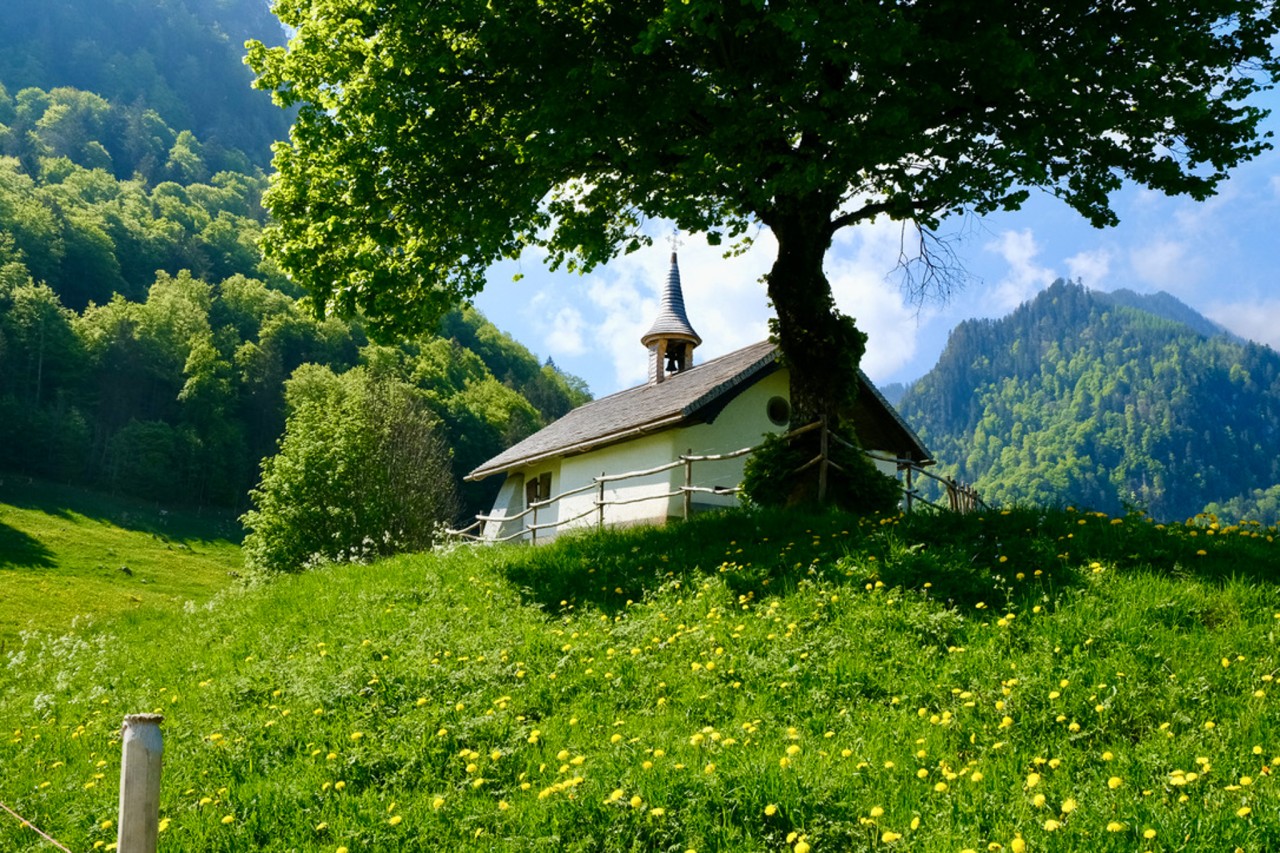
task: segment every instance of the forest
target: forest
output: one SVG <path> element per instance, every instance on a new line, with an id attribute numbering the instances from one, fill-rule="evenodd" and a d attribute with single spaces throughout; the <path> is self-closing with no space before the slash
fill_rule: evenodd
<path id="1" fill-rule="evenodd" d="M 460 484 L 460 474 L 589 397 L 584 382 L 544 363 L 469 307 L 449 313 L 435 333 L 408 340 L 375 340 L 364 323 L 322 316 L 259 250 L 272 144 L 286 136 L 291 116 L 254 88 L 243 58 L 248 37 L 277 45 L 285 36 L 264 3 L 254 1 L 14 0 L 0 7 L 0 469 L 160 501 L 244 511 L 292 416 L 302 425 L 315 405 L 345 406 L 353 399 L 396 401 L 397 411 L 423 412 L 444 441 L 462 516 L 484 508 L 494 484 Z M 1280 519 L 1280 463 L 1272 453 L 1280 426 L 1280 356 L 1268 348 L 1234 339 L 1172 297 L 1095 293 L 1062 281 L 1005 319 L 961 323 L 935 369 L 908 388 L 886 388 L 950 474 L 975 483 L 992 502 L 1074 503 L 1116 513 L 1128 507 L 1179 519 L 1207 509 L 1234 518 Z"/>
<path id="2" fill-rule="evenodd" d="M 444 437 L 454 478 L 589 397 L 584 383 L 544 363 L 469 307 L 452 312 L 433 336 L 375 342 L 360 322 L 317 317 L 299 291 L 265 260 L 257 245 L 266 217 L 260 203 L 271 142 L 287 131 L 287 116 L 249 86 L 250 75 L 241 63 L 243 39 L 276 25 L 262 3 L 219 3 L 217 21 L 203 14 L 208 4 L 119 2 L 109 4 L 10 2 L 0 16 L 0 469 L 174 504 L 244 510 L 264 459 L 276 452 L 288 416 L 285 383 L 302 365 L 322 365 L 335 380 L 354 368 L 410 394 Z M 492 484 L 462 487 L 461 513 L 482 508 Z"/>
<path id="3" fill-rule="evenodd" d="M 1074 504 L 1113 513 L 1135 508 L 1163 520 L 1184 519 L 1205 510 L 1274 524 L 1280 492 L 1280 461 L 1273 452 L 1280 434 L 1280 355 L 1270 348 L 1230 336 L 1167 294 L 1140 297 L 1124 291 L 1106 295 L 1061 280 L 1002 320 L 969 320 L 955 328 L 936 367 L 906 390 L 899 407 L 941 462 L 960 479 L 975 483 L 987 499 L 1005 503 Z"/>

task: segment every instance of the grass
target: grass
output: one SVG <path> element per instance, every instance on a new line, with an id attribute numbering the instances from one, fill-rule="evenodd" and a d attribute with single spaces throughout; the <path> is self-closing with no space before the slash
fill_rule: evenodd
<path id="1" fill-rule="evenodd" d="M 1280 761 L 1280 712 L 1275 693 L 1280 563 L 1274 529 L 1216 527 L 1211 518 L 1171 526 L 1066 511 L 1018 510 L 979 517 L 859 520 L 837 515 L 727 513 L 660 530 L 611 531 L 536 548 L 465 549 L 320 570 L 226 591 L 166 618 L 122 614 L 74 636 L 32 635 L 0 667 L 0 799 L 74 849 L 108 848 L 115 836 L 120 719 L 126 713 L 159 710 L 167 716 L 161 847 L 182 850 L 839 851 L 1269 850 L 1280 833 L 1280 796 L 1271 772 Z M 0 850 L 40 849 L 36 835 L 0 815 Z"/>
<path id="2" fill-rule="evenodd" d="M 78 619 L 101 619 L 123 613 L 172 613 L 188 600 L 202 602 L 231 581 L 228 573 L 240 570 L 239 527 L 227 513 L 201 517 L 186 513 L 165 511 L 148 504 L 46 483 L 10 474 L 0 474 L 0 641 L 0 651 L 17 643 L 22 630 L 67 632 Z"/>

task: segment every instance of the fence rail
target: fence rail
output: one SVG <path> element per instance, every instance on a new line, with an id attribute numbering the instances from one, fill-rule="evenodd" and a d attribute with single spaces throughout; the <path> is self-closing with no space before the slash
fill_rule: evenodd
<path id="1" fill-rule="evenodd" d="M 521 512 L 509 515 L 477 515 L 475 522 L 463 528 L 447 530 L 449 536 L 469 541 L 506 542 L 527 537 L 532 544 L 537 544 L 539 532 L 567 526 L 595 514 L 597 527 L 605 526 L 605 508 L 683 497 L 682 516 L 687 520 L 692 514 L 692 499 L 695 494 L 731 495 L 741 492 L 741 485 L 731 487 L 694 485 L 692 468 L 695 463 L 731 460 L 753 453 L 764 445 L 756 445 L 738 450 L 714 454 L 683 454 L 671 462 L 649 468 L 615 474 L 604 473 L 592 478 L 592 482 L 531 503 Z M 822 430 L 818 455 L 798 468 L 797 473 L 817 467 L 819 500 L 825 500 L 829 469 L 844 470 L 830 458 L 830 442 L 835 442 L 849 449 L 858 450 L 873 460 L 894 464 L 903 477 L 899 484 L 903 493 L 906 512 L 913 512 L 918 503 L 936 510 L 965 513 L 988 507 L 972 486 L 933 473 L 913 460 L 864 450 L 829 429 L 824 421 L 820 420 L 780 435 L 780 439 L 788 441 L 818 429 Z M 663 473 L 684 467 L 684 484 L 667 492 L 646 494 L 638 497 L 605 499 L 606 485 Z M 539 511 L 557 505 L 561 500 L 595 490 L 596 494 L 590 508 L 569 518 L 543 522 L 538 521 Z M 916 485 L 919 477 L 931 479 L 941 484 L 945 492 L 947 502 L 945 506 L 925 498 Z M 524 522 L 514 532 L 504 535 L 485 536 L 485 524 L 496 524 L 499 528 L 516 522 Z"/>

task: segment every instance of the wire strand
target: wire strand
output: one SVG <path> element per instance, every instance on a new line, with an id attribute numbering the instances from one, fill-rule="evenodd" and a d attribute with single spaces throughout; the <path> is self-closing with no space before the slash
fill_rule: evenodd
<path id="1" fill-rule="evenodd" d="M 73 853 L 70 849 L 40 829 L 31 822 L 20 815 L 4 803 L 0 801 L 0 807 L 17 819 L 21 822 L 23 826 L 32 830 L 53 845 L 66 853 Z"/>

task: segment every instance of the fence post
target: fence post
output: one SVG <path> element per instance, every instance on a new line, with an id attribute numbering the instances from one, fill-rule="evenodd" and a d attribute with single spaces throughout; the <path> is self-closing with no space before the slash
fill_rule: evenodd
<path id="1" fill-rule="evenodd" d="M 117 853 L 155 853 L 158 841 L 159 805 L 163 747 L 163 740 L 159 725 L 165 719 L 160 714 L 133 714 L 124 717 L 122 731 L 122 755 L 117 846 Z"/>
<path id="2" fill-rule="evenodd" d="M 827 420 L 825 415 L 821 418 L 820 439 L 820 458 L 819 467 L 818 500 L 820 504 L 825 503 L 826 499 L 828 472 L 828 462 L 829 440 Z"/>
<path id="3" fill-rule="evenodd" d="M 685 521 L 688 521 L 691 515 L 692 491 L 692 459 L 688 458 L 692 455 L 692 448 L 689 448 L 684 460 L 685 464 L 685 473 L 683 495 L 683 516 Z"/>
<path id="4" fill-rule="evenodd" d="M 598 528 L 603 530 L 604 522 L 605 481 L 606 472 L 602 471 L 600 476 L 597 501 L 598 507 Z"/>
<path id="5" fill-rule="evenodd" d="M 913 467 L 908 464 L 905 468 L 906 498 L 906 510 L 909 515 L 913 510 Z"/>
<path id="6" fill-rule="evenodd" d="M 538 509 L 539 505 L 536 501 L 532 507 L 532 522 L 530 527 L 531 539 L 531 544 L 536 545 L 537 541 Z"/>

